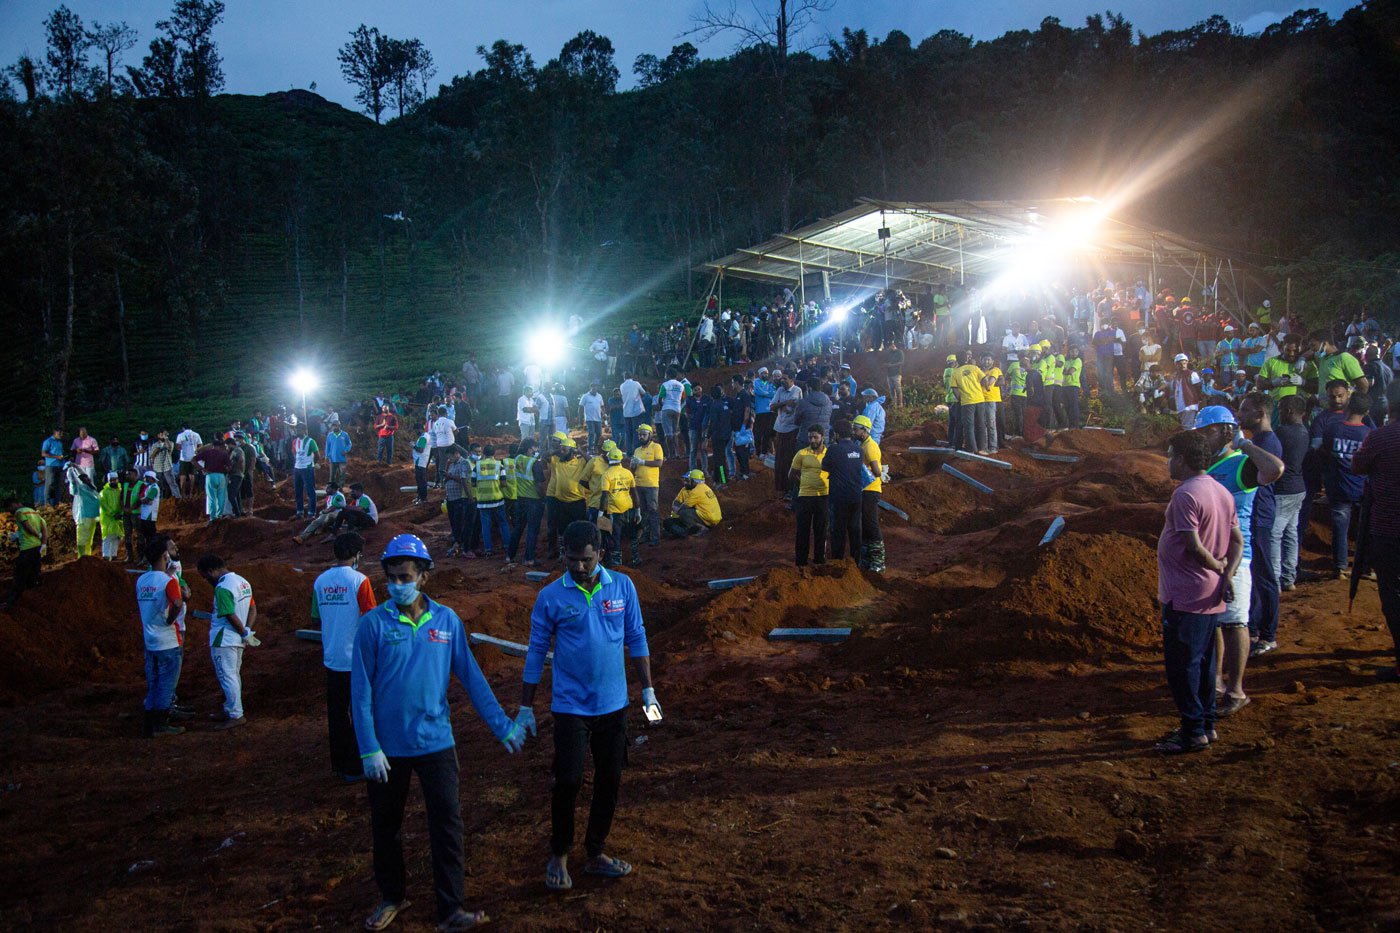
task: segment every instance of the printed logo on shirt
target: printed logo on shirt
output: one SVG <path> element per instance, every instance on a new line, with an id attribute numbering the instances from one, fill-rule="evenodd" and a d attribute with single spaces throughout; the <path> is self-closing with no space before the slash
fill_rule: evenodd
<path id="1" fill-rule="evenodd" d="M 602 610 L 603 614 L 613 614 L 623 612 L 625 608 L 625 600 L 619 599 L 606 599 L 602 601 Z"/>
<path id="2" fill-rule="evenodd" d="M 430 628 L 427 633 L 429 642 L 436 644 L 451 644 L 450 631 Z"/>

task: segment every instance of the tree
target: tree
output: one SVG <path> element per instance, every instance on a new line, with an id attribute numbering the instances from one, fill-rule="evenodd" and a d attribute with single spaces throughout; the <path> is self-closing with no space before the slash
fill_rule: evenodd
<path id="1" fill-rule="evenodd" d="M 693 44 L 686 42 L 672 47 L 670 54 L 663 60 L 652 54 L 638 55 L 634 62 L 633 71 L 642 87 L 650 87 L 662 83 L 695 66 L 698 59 L 698 51 Z"/>
<path id="2" fill-rule="evenodd" d="M 92 45 L 102 53 L 103 64 L 101 72 L 105 77 L 103 86 L 106 97 L 112 97 L 116 93 L 117 83 L 123 79 L 115 76 L 117 66 L 123 53 L 134 47 L 138 40 L 138 33 L 125 22 L 113 22 L 104 25 L 94 21 L 88 32 L 88 37 Z"/>
<path id="3" fill-rule="evenodd" d="M 138 92 L 146 96 L 203 100 L 223 89 L 225 81 L 221 57 L 212 38 L 213 29 L 222 19 L 225 9 L 223 0 L 176 0 L 169 19 L 158 21 L 156 25 L 164 34 L 152 40 L 140 70 L 128 69 L 131 79 Z"/>
<path id="4" fill-rule="evenodd" d="M 148 50 L 139 69 L 128 67 L 128 77 L 138 95 L 145 97 L 178 100 L 182 92 L 179 70 L 179 53 L 173 41 L 165 37 L 157 37 L 150 42 Z"/>
<path id="5" fill-rule="evenodd" d="M 355 100 L 379 123 L 385 106 L 384 93 L 388 78 L 382 58 L 385 37 L 381 35 L 377 28 L 369 27 L 362 23 L 350 33 L 352 39 L 339 49 L 338 56 L 344 78 L 357 88 Z"/>
<path id="6" fill-rule="evenodd" d="M 15 64 L 6 69 L 6 73 L 18 81 L 24 90 L 27 103 L 33 104 L 41 95 L 43 88 L 43 77 L 42 68 L 26 53 L 18 59 Z"/>
<path id="7" fill-rule="evenodd" d="M 57 95 L 66 100 L 83 95 L 87 90 L 91 76 L 88 68 L 87 57 L 92 41 L 80 17 L 61 4 L 45 20 L 47 46 L 46 59 L 49 74 Z"/>
<path id="8" fill-rule="evenodd" d="M 431 53 L 419 39 L 402 40 L 386 38 L 380 58 L 386 80 L 389 102 L 397 109 L 399 118 L 412 111 L 425 97 L 427 83 L 436 72 Z"/>
<path id="9" fill-rule="evenodd" d="M 601 94 L 609 94 L 615 91 L 619 73 L 614 61 L 614 49 L 611 40 L 588 29 L 576 35 L 562 47 L 558 61 L 565 73 L 574 80 L 582 82 L 590 91 Z"/>
<path id="10" fill-rule="evenodd" d="M 701 11 L 692 17 L 693 26 L 682 35 L 696 35 L 703 42 L 725 33 L 737 36 L 736 48 L 758 48 L 767 53 L 774 75 L 780 79 L 786 73 L 789 56 L 797 51 L 808 51 L 818 46 L 820 42 L 794 47 L 794 42 L 815 23 L 817 17 L 833 8 L 836 0 L 773 0 L 766 12 L 755 1 L 753 17 L 739 12 L 733 0 L 727 8 L 716 8 L 707 0 Z"/>

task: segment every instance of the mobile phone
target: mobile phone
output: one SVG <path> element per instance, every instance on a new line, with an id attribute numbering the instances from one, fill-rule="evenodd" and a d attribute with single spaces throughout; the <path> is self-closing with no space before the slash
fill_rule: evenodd
<path id="1" fill-rule="evenodd" d="M 663 719 L 659 705 L 653 704 L 643 706 L 643 711 L 649 724 L 659 722 Z"/>

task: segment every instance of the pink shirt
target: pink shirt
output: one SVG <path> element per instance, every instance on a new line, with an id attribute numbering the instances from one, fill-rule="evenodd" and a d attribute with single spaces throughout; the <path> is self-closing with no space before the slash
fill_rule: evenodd
<path id="1" fill-rule="evenodd" d="M 1187 480 L 1175 489 L 1165 513 L 1165 523 L 1158 542 L 1158 600 L 1164 607 L 1168 605 L 1180 612 L 1207 614 L 1223 612 L 1225 607 L 1222 595 L 1223 575 L 1208 568 L 1198 559 L 1190 545 L 1189 532 L 1194 529 L 1206 549 L 1218 559 L 1224 560 L 1228 552 L 1232 530 L 1238 523 L 1233 496 L 1209 475 L 1200 475 Z"/>
<path id="2" fill-rule="evenodd" d="M 100 446 L 94 437 L 90 435 L 85 438 L 75 438 L 71 445 L 71 450 L 75 453 L 74 462 L 79 468 L 90 468 L 94 466 L 94 455 L 100 450 Z"/>

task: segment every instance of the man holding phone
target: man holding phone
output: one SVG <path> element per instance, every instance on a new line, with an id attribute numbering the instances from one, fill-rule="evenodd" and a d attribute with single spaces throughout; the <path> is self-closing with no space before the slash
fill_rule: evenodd
<path id="1" fill-rule="evenodd" d="M 585 754 L 591 746 L 595 768 L 593 796 L 585 840 L 586 859 L 584 873 L 618 879 L 632 872 L 632 865 L 604 854 L 604 845 L 611 826 L 627 754 L 628 691 L 622 647 L 627 647 L 642 688 L 642 707 L 649 722 L 660 721 L 661 713 L 652 684 L 648 647 L 636 588 L 627 576 L 601 568 L 602 539 L 596 524 L 575 520 L 563 530 L 566 574 L 542 589 L 532 610 L 530 638 L 523 677 L 521 706 L 515 722 L 534 734 L 537 727 L 532 705 L 547 653 L 553 648 L 552 701 L 555 756 L 553 771 L 551 857 L 546 870 L 546 887 L 557 892 L 573 887 L 567 864 L 574 836 L 574 809 L 581 785 Z"/>

